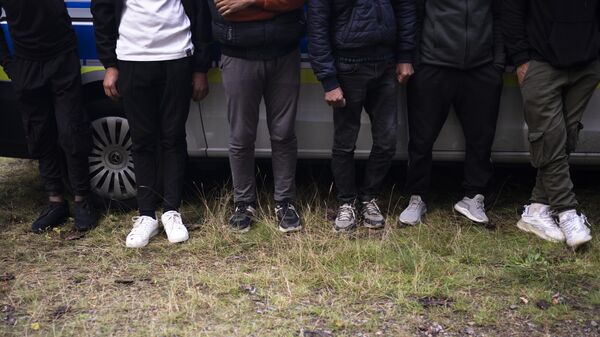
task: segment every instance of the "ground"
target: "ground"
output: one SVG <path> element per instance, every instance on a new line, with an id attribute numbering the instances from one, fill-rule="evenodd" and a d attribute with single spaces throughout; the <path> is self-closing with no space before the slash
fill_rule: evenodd
<path id="1" fill-rule="evenodd" d="M 407 199 L 399 187 L 403 185 L 403 164 L 395 165 L 380 204 L 388 216 L 388 224 L 383 231 L 369 231 L 363 228 L 351 235 L 334 235 L 329 221 L 336 205 L 326 163 L 301 163 L 299 171 L 299 208 L 304 216 L 305 231 L 286 236 L 275 229 L 267 165 L 263 165 L 259 177 L 261 221 L 246 235 L 229 233 L 223 226 L 232 201 L 226 168 L 192 172 L 183 213 L 192 237 L 185 244 L 171 245 L 162 232 L 143 250 L 126 249 L 123 244 L 135 212 L 111 210 L 104 215 L 99 227 L 77 241 L 64 240 L 64 232 L 73 226 L 72 219 L 62 230 L 39 235 L 27 231 L 44 203 L 44 193 L 33 161 L 0 158 L 0 336 L 448 336 L 600 336 L 600 244 L 597 238 L 576 253 L 561 244 L 552 244 L 523 233 L 514 226 L 533 179 L 533 172 L 525 166 L 499 168 L 493 195 L 488 198 L 489 214 L 494 226 L 477 226 L 451 212 L 460 188 L 460 169 L 453 165 L 436 167 L 430 212 L 425 225 L 400 228 L 395 222 Z M 594 225 L 600 223 L 599 192 L 600 182 L 593 169 L 579 169 L 573 174 L 582 208 Z"/>

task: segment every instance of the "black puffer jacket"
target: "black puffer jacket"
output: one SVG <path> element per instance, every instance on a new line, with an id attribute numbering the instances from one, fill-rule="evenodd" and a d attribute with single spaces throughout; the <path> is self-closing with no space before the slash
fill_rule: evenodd
<path id="1" fill-rule="evenodd" d="M 504 24 L 505 38 L 509 55 L 516 65 L 520 65 L 532 59 L 549 63 L 558 68 L 570 67 L 584 65 L 594 60 L 598 59 L 600 50 L 600 0 L 504 0 Z"/>
<path id="2" fill-rule="evenodd" d="M 503 67 L 505 63 L 505 50 L 503 40 L 501 19 L 502 7 L 501 0 L 417 0 L 417 8 L 419 44 L 418 46 L 419 52 L 417 63 L 421 63 L 463 69 L 469 69 L 493 62 L 499 67 Z"/>
<path id="3" fill-rule="evenodd" d="M 218 12 L 214 0 L 207 0 L 212 18 L 212 35 L 214 40 L 220 44 L 221 52 L 227 56 L 240 58 L 265 60 L 283 56 L 298 48 L 298 44 L 306 29 L 306 22 L 303 8 L 280 14 L 271 19 L 259 21 L 239 22 L 226 21 Z"/>
<path id="4" fill-rule="evenodd" d="M 367 62 L 393 59 L 400 63 L 411 63 L 415 44 L 416 9 L 414 0 L 308 0 L 308 35 L 309 41 L 308 48 L 312 67 L 317 77 L 322 83 L 326 91 L 332 90 L 339 86 L 335 64 L 336 59 L 346 62 Z"/>

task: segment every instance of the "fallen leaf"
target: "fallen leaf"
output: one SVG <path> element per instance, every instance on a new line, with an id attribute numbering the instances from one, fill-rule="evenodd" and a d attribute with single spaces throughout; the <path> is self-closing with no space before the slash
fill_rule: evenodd
<path id="1" fill-rule="evenodd" d="M 453 304 L 453 300 L 448 298 L 438 297 L 428 296 L 426 297 L 418 298 L 417 301 L 420 304 L 425 308 L 436 307 L 449 307 Z"/>
<path id="2" fill-rule="evenodd" d="M 544 310 L 548 309 L 549 305 L 547 301 L 542 299 L 538 301 L 537 300 L 536 305 L 539 309 Z"/>
<path id="3" fill-rule="evenodd" d="M 38 331 L 40 328 L 40 324 L 36 322 L 31 324 L 31 329 L 35 331 Z"/>
<path id="4" fill-rule="evenodd" d="M 520 296 L 522 297 L 519 297 L 520 302 L 524 304 L 528 304 L 529 302 L 529 301 L 526 297 Z"/>
<path id="5" fill-rule="evenodd" d="M 69 312 L 71 308 L 67 305 L 62 305 L 60 306 L 52 312 L 50 316 L 54 318 L 54 319 L 58 319 L 62 317 L 65 313 Z"/>
<path id="6" fill-rule="evenodd" d="M 62 239 L 69 241 L 77 240 L 82 238 L 85 237 L 85 236 L 87 232 L 75 230 L 68 232 L 61 232 L 60 234 Z"/>
<path id="7" fill-rule="evenodd" d="M 113 281 L 118 284 L 120 284 L 129 285 L 134 283 L 136 281 L 132 279 L 117 279 Z"/>
<path id="8" fill-rule="evenodd" d="M 10 281 L 15 279 L 15 276 L 12 274 L 5 274 L 0 276 L 0 281 L 4 281 L 5 282 Z"/>

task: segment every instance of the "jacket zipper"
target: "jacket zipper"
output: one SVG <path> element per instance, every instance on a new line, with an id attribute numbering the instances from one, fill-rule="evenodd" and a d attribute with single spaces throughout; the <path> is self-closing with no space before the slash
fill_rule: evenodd
<path id="1" fill-rule="evenodd" d="M 465 51 L 463 68 L 466 68 L 467 60 L 468 62 L 469 46 L 469 28 L 468 30 L 469 22 L 469 0 L 465 0 L 466 7 L 465 24 L 465 35 L 466 33 L 465 40 L 466 38 L 465 45 Z"/>

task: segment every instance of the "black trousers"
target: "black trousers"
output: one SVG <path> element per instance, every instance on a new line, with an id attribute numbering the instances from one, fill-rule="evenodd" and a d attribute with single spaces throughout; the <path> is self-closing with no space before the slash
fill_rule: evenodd
<path id="1" fill-rule="evenodd" d="M 119 76 L 118 85 L 130 127 L 132 142 L 132 152 L 134 160 L 140 215 L 153 215 L 162 198 L 163 211 L 177 210 L 181 203 L 187 153 L 185 126 L 189 111 L 191 96 L 192 66 L 191 58 L 184 58 L 179 60 L 143 62 L 119 61 Z M 162 178 L 159 170 L 159 160 L 162 166 Z M 162 197 L 160 192 L 161 188 L 164 192 Z"/>
<path id="2" fill-rule="evenodd" d="M 338 200 L 342 202 L 350 202 L 358 198 L 361 201 L 367 201 L 378 196 L 396 150 L 397 134 L 398 98 L 398 86 L 395 73 L 395 65 L 393 61 L 375 63 L 353 64 L 337 63 L 338 78 L 346 100 L 346 107 L 334 109 L 334 142 L 332 152 L 332 170 L 338 194 Z M 373 143 L 363 180 L 357 189 L 354 154 L 361 123 L 361 116 L 363 107 L 370 118 Z"/>
<path id="3" fill-rule="evenodd" d="M 454 107 L 462 126 L 466 144 L 463 187 L 466 196 L 472 197 L 480 193 L 485 193 L 493 175 L 493 169 L 490 157 L 492 144 L 494 140 L 502 87 L 502 71 L 491 64 L 467 70 L 427 65 L 421 65 L 409 81 L 408 86 L 409 160 L 406 187 L 408 193 L 426 198 L 430 185 L 433 146 L 448 116 L 451 107 Z"/>
<path id="4" fill-rule="evenodd" d="M 89 171 L 88 158 L 92 143 L 90 122 L 83 106 L 82 88 L 79 56 L 75 50 L 44 61 L 35 61 L 16 58 L 11 71 L 12 81 L 16 94 L 18 107 L 21 112 L 30 155 L 39 160 L 39 169 L 48 195 L 61 195 L 64 191 L 62 179 L 62 168 L 66 166 L 72 188 L 75 195 L 84 196 L 89 193 Z"/>

